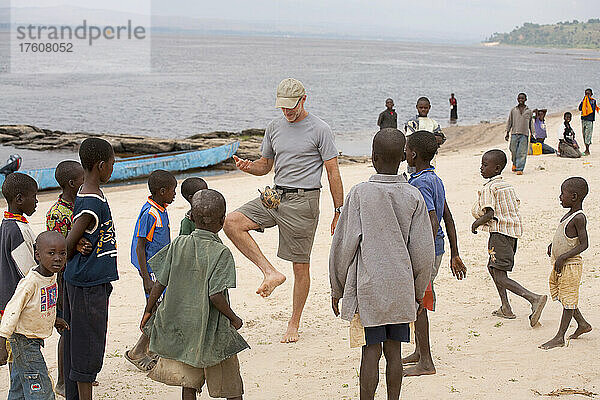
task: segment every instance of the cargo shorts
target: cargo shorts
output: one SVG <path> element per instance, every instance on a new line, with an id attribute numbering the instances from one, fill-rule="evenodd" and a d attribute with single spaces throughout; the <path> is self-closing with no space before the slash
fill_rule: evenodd
<path id="1" fill-rule="evenodd" d="M 266 209 L 258 197 L 236 210 L 257 224 L 260 232 L 277 225 L 279 229 L 279 244 L 277 256 L 285 260 L 297 263 L 309 263 L 319 216 L 320 190 L 305 191 L 299 188 L 298 193 L 284 193 L 280 190 L 281 202 L 277 209 Z"/>

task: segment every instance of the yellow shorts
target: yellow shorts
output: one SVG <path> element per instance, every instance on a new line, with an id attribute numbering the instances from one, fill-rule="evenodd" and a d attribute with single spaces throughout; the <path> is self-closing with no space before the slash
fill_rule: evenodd
<path id="1" fill-rule="evenodd" d="M 210 397 L 215 398 L 229 398 L 240 397 L 244 393 L 238 358 L 236 354 L 218 364 L 207 368 L 197 368 L 179 361 L 164 358 L 160 358 L 156 366 L 152 369 L 148 375 L 153 380 L 173 386 L 193 388 L 200 392 L 205 383 L 206 383 Z"/>
<path id="2" fill-rule="evenodd" d="M 578 307 L 579 289 L 581 281 L 583 268 L 583 261 L 565 263 L 560 274 L 557 274 L 553 267 L 549 280 L 550 293 L 553 299 L 554 300 L 559 300 L 565 309 L 575 309 Z"/>
<path id="3" fill-rule="evenodd" d="M 355 314 L 353 318 L 350 323 L 349 333 L 350 345 L 351 348 L 361 347 L 366 345 L 365 332 L 364 327 L 363 327 L 360 319 L 359 314 Z"/>

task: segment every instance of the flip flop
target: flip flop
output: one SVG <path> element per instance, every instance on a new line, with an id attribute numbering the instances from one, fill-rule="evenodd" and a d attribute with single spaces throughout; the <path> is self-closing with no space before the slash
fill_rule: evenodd
<path id="1" fill-rule="evenodd" d="M 516 319 L 516 315 L 512 314 L 505 314 L 502 310 L 502 308 L 499 308 L 499 309 L 492 312 L 492 315 L 495 316 L 502 318 L 509 319 Z"/>
<path id="2" fill-rule="evenodd" d="M 533 327 L 538 323 L 542 313 L 547 301 L 547 295 L 543 295 L 538 305 L 529 317 L 530 321 L 530 326 Z"/>
<path id="3" fill-rule="evenodd" d="M 145 356 L 141 358 L 136 360 L 132 359 L 129 355 L 129 351 L 130 350 L 126 351 L 124 356 L 126 360 L 127 360 L 137 367 L 140 371 L 147 372 L 151 370 L 155 367 L 158 360 L 158 355 L 149 356 Z"/>

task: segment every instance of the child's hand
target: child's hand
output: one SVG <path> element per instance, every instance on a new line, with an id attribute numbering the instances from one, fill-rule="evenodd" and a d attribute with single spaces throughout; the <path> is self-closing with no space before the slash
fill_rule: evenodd
<path id="1" fill-rule="evenodd" d="M 551 257 L 552 245 L 552 243 L 550 243 L 548 247 L 547 254 L 550 258 Z"/>
<path id="2" fill-rule="evenodd" d="M 153 314 L 149 312 L 144 312 L 140 325 L 140 329 L 143 333 L 144 330 L 143 329 L 146 324 L 151 316 Z"/>
<path id="3" fill-rule="evenodd" d="M 477 234 L 478 233 L 477 230 L 478 226 L 475 221 L 472 225 L 471 230 L 473 234 Z"/>
<path id="4" fill-rule="evenodd" d="M 507 132 L 505 136 L 505 141 L 509 141 L 509 132 Z"/>
<path id="5" fill-rule="evenodd" d="M 60 318 L 57 317 L 55 323 L 55 328 L 61 332 L 65 330 L 69 330 L 70 328 L 68 324 L 64 319 Z"/>
<path id="6" fill-rule="evenodd" d="M 453 274 L 458 280 L 461 280 L 466 277 L 467 271 L 467 269 L 464 264 L 460 256 L 456 255 L 456 256 L 451 257 L 450 267 Z"/>
<path id="7" fill-rule="evenodd" d="M 562 268 L 566 260 L 562 255 L 558 257 L 557 258 L 555 262 L 554 267 L 556 273 L 560 274 L 562 272 Z"/>
<path id="8" fill-rule="evenodd" d="M 0 340 L 0 366 L 7 364 L 8 356 L 8 352 L 6 346 L 6 341 L 4 340 Z"/>
<path id="9" fill-rule="evenodd" d="M 339 298 L 332 297 L 332 309 L 335 316 L 337 317 L 340 315 L 339 308 Z"/>
<path id="10" fill-rule="evenodd" d="M 78 242 L 76 248 L 76 250 L 80 253 L 85 256 L 91 254 L 92 250 L 92 245 L 90 241 L 82 237 Z"/>
<path id="11" fill-rule="evenodd" d="M 236 316 L 231 322 L 232 326 L 237 330 L 238 330 L 243 326 L 243 322 L 242 319 Z"/>

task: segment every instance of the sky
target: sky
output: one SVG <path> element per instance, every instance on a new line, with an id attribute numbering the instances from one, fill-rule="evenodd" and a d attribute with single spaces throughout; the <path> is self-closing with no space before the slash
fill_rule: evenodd
<path id="1" fill-rule="evenodd" d="M 600 1 L 590 0 L 546 0 L 542 1 L 518 0 L 423 0 L 419 1 L 381 0 L 234 0 L 225 1 L 205 0 L 104 0 L 100 3 L 96 0 L 11 0 L 20 7 L 36 6 L 73 5 L 80 7 L 98 8 L 130 12 L 145 13 L 151 4 L 153 15 L 194 17 L 236 22 L 271 24 L 279 30 L 289 25 L 291 31 L 314 30 L 315 27 L 340 34 L 364 34 L 385 36 L 404 35 L 415 37 L 445 37 L 449 39 L 480 41 L 495 32 L 507 32 L 524 22 L 547 23 L 577 19 L 581 21 L 600 17 Z"/>

